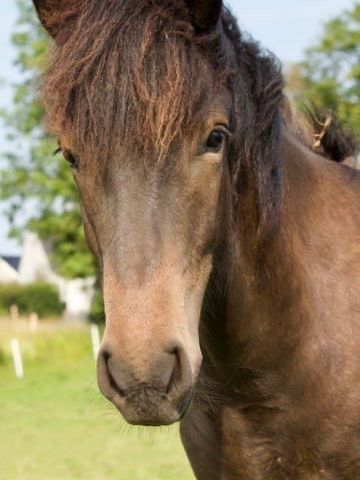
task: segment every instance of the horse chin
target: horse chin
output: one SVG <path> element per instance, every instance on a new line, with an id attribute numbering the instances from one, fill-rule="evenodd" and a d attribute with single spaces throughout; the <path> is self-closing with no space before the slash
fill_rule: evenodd
<path id="1" fill-rule="evenodd" d="M 113 402 L 122 415 L 126 422 L 132 425 L 147 426 L 164 426 L 173 424 L 179 422 L 186 414 L 189 410 L 191 405 L 194 393 L 194 389 L 192 388 L 185 392 L 179 399 L 175 400 L 168 395 L 151 388 L 142 387 L 131 392 L 119 402 L 112 398 Z"/>

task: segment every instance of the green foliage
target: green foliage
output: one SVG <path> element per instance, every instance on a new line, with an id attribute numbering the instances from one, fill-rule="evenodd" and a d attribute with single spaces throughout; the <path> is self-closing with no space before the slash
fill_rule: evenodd
<path id="1" fill-rule="evenodd" d="M 34 283 L 29 285 L 9 284 L 4 284 L 0 285 L 0 311 L 8 312 L 12 305 L 17 305 L 19 309 L 20 314 L 26 314 L 37 313 L 40 317 L 53 316 L 57 316 L 61 315 L 64 309 L 64 305 L 61 303 L 58 292 L 56 287 L 45 283 Z"/>
<path id="2" fill-rule="evenodd" d="M 360 68 L 359 64 L 360 52 L 360 1 L 355 1 L 352 9 L 344 12 L 339 16 L 325 24 L 322 36 L 316 45 L 306 51 L 305 60 L 301 65 L 295 68 L 300 68 L 302 79 L 302 86 L 296 98 L 301 101 L 309 101 L 319 107 L 332 109 L 344 125 L 351 127 L 354 132 L 360 136 Z"/>
<path id="3" fill-rule="evenodd" d="M 17 51 L 16 65 L 21 72 L 22 82 L 14 86 L 13 106 L 10 110 L 2 113 L 13 146 L 11 151 L 4 154 L 7 161 L 7 168 L 0 172 L 0 199 L 7 200 L 7 215 L 14 227 L 11 234 L 18 235 L 26 228 L 37 232 L 41 238 L 52 241 L 52 261 L 61 275 L 68 277 L 82 277 L 93 275 L 95 271 L 94 261 L 87 248 L 83 232 L 77 192 L 68 166 L 61 157 L 55 157 L 53 153 L 57 147 L 56 140 L 45 134 L 44 120 L 45 114 L 39 98 L 39 89 L 40 79 L 48 63 L 49 39 L 37 20 L 32 3 L 25 0 L 17 0 L 19 11 L 19 18 L 16 31 L 11 39 Z"/>
<path id="4" fill-rule="evenodd" d="M 4 351 L 0 346 L 0 366 L 1 366 L 5 365 L 6 361 L 6 356 Z"/>
<path id="5" fill-rule="evenodd" d="M 102 293 L 98 290 L 97 290 L 93 297 L 90 314 L 89 315 L 89 320 L 94 323 L 99 324 L 100 324 L 104 323 L 105 319 L 104 302 Z"/>

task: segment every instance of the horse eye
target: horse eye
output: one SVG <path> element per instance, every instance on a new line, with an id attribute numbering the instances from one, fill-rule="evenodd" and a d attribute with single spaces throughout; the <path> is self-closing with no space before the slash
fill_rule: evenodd
<path id="1" fill-rule="evenodd" d="M 79 158 L 74 154 L 68 150 L 62 150 L 63 155 L 66 161 L 70 164 L 71 168 L 76 169 L 79 167 Z"/>
<path id="2" fill-rule="evenodd" d="M 227 133 L 224 129 L 216 128 L 211 133 L 208 138 L 206 143 L 204 146 L 203 153 L 217 153 L 221 152 Z"/>

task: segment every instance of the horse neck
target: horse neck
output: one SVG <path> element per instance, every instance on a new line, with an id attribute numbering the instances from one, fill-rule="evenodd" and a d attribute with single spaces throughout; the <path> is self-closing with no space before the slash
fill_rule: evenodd
<path id="1" fill-rule="evenodd" d="M 256 229 L 246 229 L 242 224 L 236 231 L 231 252 L 231 268 L 227 279 L 228 287 L 221 306 L 217 311 L 220 318 L 212 323 L 214 335 L 209 334 L 205 357 L 209 354 L 210 361 L 224 367 L 226 371 L 240 371 L 239 366 L 250 371 L 278 371 L 294 357 L 312 335 L 316 336 L 323 329 L 318 325 L 319 313 L 324 317 L 323 303 L 319 304 L 318 295 L 324 295 L 321 301 L 331 303 L 332 299 L 326 297 L 326 291 L 318 290 L 331 261 L 340 245 L 336 240 L 342 227 L 339 221 L 343 207 L 338 199 L 344 191 L 343 179 L 347 174 L 343 167 L 317 156 L 297 141 L 292 133 L 284 131 L 282 135 L 282 193 L 277 228 L 261 243 L 256 236 Z M 256 192 L 249 192 L 249 196 L 256 197 Z M 351 200 L 342 198 L 344 203 Z M 350 245 L 344 244 L 345 250 Z"/>

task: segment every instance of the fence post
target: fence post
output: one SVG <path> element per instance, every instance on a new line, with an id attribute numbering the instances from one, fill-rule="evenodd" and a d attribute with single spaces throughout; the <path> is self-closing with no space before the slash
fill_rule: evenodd
<path id="1" fill-rule="evenodd" d="M 14 339 L 11 340 L 11 350 L 13 359 L 15 374 L 18 379 L 22 379 L 24 376 L 24 372 L 22 359 L 20 347 L 18 340 L 14 338 Z"/>
<path id="2" fill-rule="evenodd" d="M 14 305 L 11 305 L 9 310 L 10 316 L 10 318 L 12 322 L 16 322 L 18 320 L 19 314 L 18 306 L 16 304 L 12 304 Z"/>

